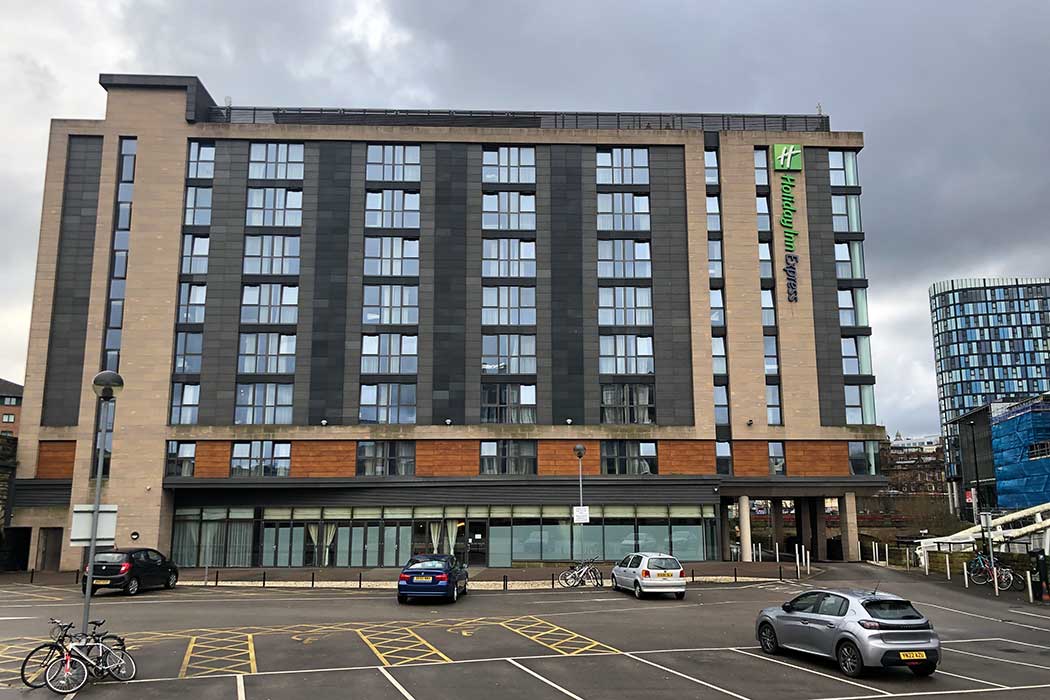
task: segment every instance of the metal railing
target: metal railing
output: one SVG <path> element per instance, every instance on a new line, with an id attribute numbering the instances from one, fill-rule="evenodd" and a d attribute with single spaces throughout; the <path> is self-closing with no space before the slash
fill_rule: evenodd
<path id="1" fill-rule="evenodd" d="M 773 131 L 830 132 L 830 118 L 826 115 L 781 115 L 613 112 L 576 112 L 378 109 L 243 107 L 211 107 L 208 112 L 208 122 L 238 124 L 307 124 L 500 128 L 660 130 L 698 129 L 708 131 Z"/>

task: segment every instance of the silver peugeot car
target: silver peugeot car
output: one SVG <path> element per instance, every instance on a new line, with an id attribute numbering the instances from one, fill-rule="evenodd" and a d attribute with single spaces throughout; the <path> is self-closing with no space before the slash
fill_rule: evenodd
<path id="1" fill-rule="evenodd" d="M 783 648 L 829 657 L 836 660 L 841 671 L 847 676 L 858 677 L 869 667 L 907 666 L 916 676 L 928 676 L 934 672 L 940 659 L 940 641 L 930 622 L 906 600 L 890 593 L 860 590 L 828 590 L 807 591 L 781 606 L 766 608 L 759 613 L 756 623 L 756 636 L 766 654 L 775 654 Z"/>

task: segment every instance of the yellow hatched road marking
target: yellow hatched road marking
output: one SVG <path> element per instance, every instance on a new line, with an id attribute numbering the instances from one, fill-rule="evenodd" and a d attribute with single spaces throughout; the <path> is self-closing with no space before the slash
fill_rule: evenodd
<path id="1" fill-rule="evenodd" d="M 543 646 L 564 655 L 578 655 L 588 653 L 619 653 L 619 650 L 565 628 L 558 626 L 534 616 L 524 616 L 504 621 L 502 626 Z"/>
<path id="2" fill-rule="evenodd" d="M 219 674 L 244 674 L 257 672 L 254 649 L 253 634 L 237 635 L 229 635 L 213 634 L 208 636 L 199 635 L 191 638 L 179 675 L 183 678 L 205 676 Z"/>
<path id="3" fill-rule="evenodd" d="M 374 627 L 357 630 L 358 634 L 385 666 L 398 666 L 417 663 L 449 662 L 452 660 L 408 627 L 394 627 L 387 625 L 378 625 Z"/>

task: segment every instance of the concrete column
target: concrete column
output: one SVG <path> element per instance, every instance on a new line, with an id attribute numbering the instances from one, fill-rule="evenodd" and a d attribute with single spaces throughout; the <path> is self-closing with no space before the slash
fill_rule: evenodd
<path id="1" fill-rule="evenodd" d="M 794 499 L 797 535 L 801 546 L 812 552 L 813 548 L 812 518 L 811 514 L 812 510 L 811 498 L 806 497 Z"/>
<path id="2" fill-rule="evenodd" d="M 784 532 L 783 509 L 783 503 L 782 499 L 774 499 L 770 501 L 770 507 L 772 534 L 774 542 L 779 544 L 781 551 L 786 551 Z"/>
<path id="3" fill-rule="evenodd" d="M 728 514 L 728 499 L 720 499 L 719 510 L 720 535 L 721 547 L 721 557 L 723 561 L 729 561 L 731 558 L 731 535 L 730 524 Z"/>
<path id="4" fill-rule="evenodd" d="M 860 544 L 858 540 L 859 534 L 857 522 L 856 497 L 854 492 L 846 492 L 839 500 L 840 533 L 841 533 L 843 557 L 844 561 L 856 562 L 861 560 Z"/>
<path id="5" fill-rule="evenodd" d="M 825 498 L 819 497 L 814 500 L 814 507 L 816 510 L 815 535 L 816 540 L 814 550 L 815 558 L 822 561 L 827 561 L 827 550 L 826 519 Z"/>
<path id="6" fill-rule="evenodd" d="M 741 561 L 745 562 L 749 562 L 753 561 L 751 546 L 750 501 L 749 497 L 745 495 L 739 497 L 738 502 L 740 537 Z"/>

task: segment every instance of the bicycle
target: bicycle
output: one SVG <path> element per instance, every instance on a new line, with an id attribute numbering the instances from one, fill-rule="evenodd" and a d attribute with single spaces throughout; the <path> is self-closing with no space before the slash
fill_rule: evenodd
<path id="1" fill-rule="evenodd" d="M 76 692 L 87 682 L 89 674 L 97 679 L 108 675 L 118 681 L 129 681 L 135 677 L 137 669 L 134 659 L 127 651 L 124 638 L 98 629 L 106 620 L 90 620 L 91 629 L 89 633 L 70 634 L 73 623 L 62 624 L 59 620 L 52 618 L 51 642 L 40 645 L 31 651 L 22 662 L 21 674 L 23 683 L 32 688 L 48 687 L 58 693 Z"/>
<path id="2" fill-rule="evenodd" d="M 575 563 L 560 574 L 558 579 L 561 586 L 568 588 L 573 588 L 582 585 L 586 582 L 590 582 L 593 587 L 602 587 L 603 581 L 602 573 L 595 564 L 600 557 L 596 556 L 588 560 Z"/>
<path id="3" fill-rule="evenodd" d="M 977 585 L 985 585 L 992 580 L 992 572 L 995 572 L 997 583 L 999 590 L 1014 590 L 1021 591 L 1025 590 L 1026 585 L 1024 577 L 1014 572 L 1011 567 L 995 562 L 982 553 L 978 553 L 976 557 L 968 562 L 967 568 L 970 579 Z"/>

